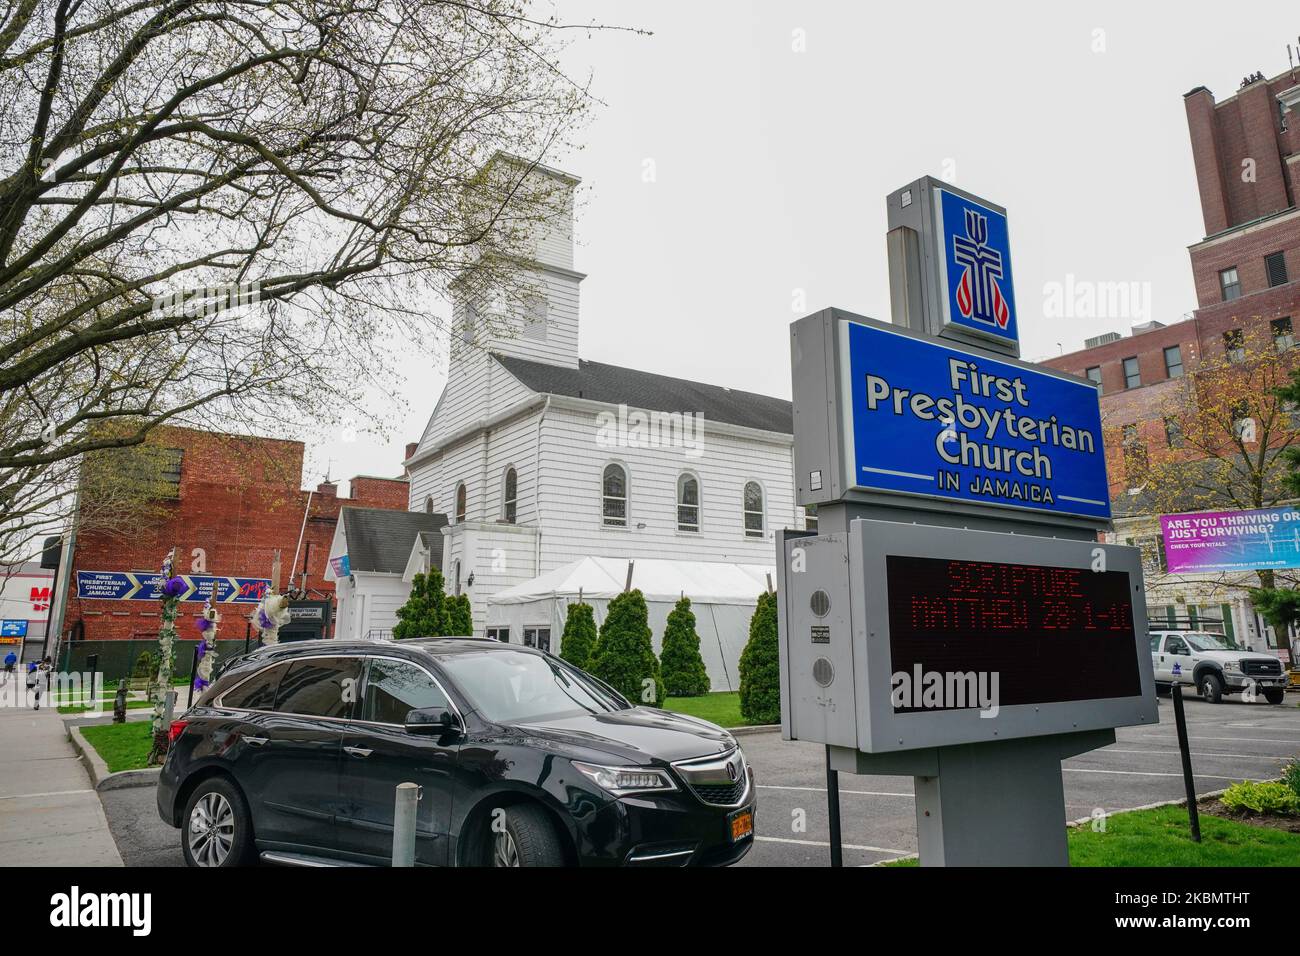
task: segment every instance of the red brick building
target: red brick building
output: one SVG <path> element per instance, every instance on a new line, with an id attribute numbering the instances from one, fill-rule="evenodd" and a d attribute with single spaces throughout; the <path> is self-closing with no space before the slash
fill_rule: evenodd
<path id="1" fill-rule="evenodd" d="M 150 441 L 170 450 L 174 466 L 168 476 L 175 490 L 159 504 L 164 518 L 149 522 L 144 532 L 129 535 L 89 531 L 78 534 L 73 555 L 63 632 L 75 640 L 157 638 L 159 607 L 154 601 L 78 599 L 76 571 L 156 571 L 169 548 L 176 547 L 175 572 L 270 579 L 277 550 L 281 556 L 281 585 L 300 584 L 305 565 L 308 599 L 333 599 L 334 586 L 323 578 L 339 509 L 345 505 L 405 510 L 409 496 L 407 480 L 359 476 L 351 480 L 351 498 L 339 498 L 336 484 L 324 482 L 311 491 L 300 489 L 305 446 L 302 442 L 211 433 L 167 426 L 153 433 Z M 185 602 L 177 626 L 182 638 L 194 638 L 192 622 L 202 608 L 201 602 Z M 226 613 L 231 626 L 225 637 L 243 637 L 243 625 L 234 623 L 251 605 L 236 604 L 236 614 Z"/>
<path id="2" fill-rule="evenodd" d="M 1100 382 L 1102 389 L 1102 408 L 1112 495 L 1120 494 L 1129 486 L 1124 447 L 1137 441 L 1155 457 L 1172 453 L 1162 411 L 1182 390 L 1180 379 L 1205 366 L 1237 361 L 1263 348 L 1287 353 L 1295 347 L 1300 311 L 1300 154 L 1300 67 L 1269 80 L 1257 76 L 1221 103 L 1203 86 L 1190 91 L 1184 98 L 1206 236 L 1189 247 L 1198 306 L 1192 318 L 1167 325 L 1156 321 L 1133 329 L 1131 334 L 1102 336 L 1085 349 L 1042 363 Z"/>
<path id="3" fill-rule="evenodd" d="M 1220 582 L 1192 580 L 1165 573 L 1158 519 L 1146 482 L 1149 466 L 1163 460 L 1188 460 L 1199 455 L 1181 443 L 1169 411 L 1196 401 L 1197 414 L 1255 387 L 1262 367 L 1285 370 L 1300 365 L 1295 326 L 1300 318 L 1300 68 L 1270 79 L 1257 75 L 1246 79 L 1236 94 L 1218 102 L 1209 90 L 1198 86 L 1184 98 L 1206 236 L 1188 247 L 1199 306 L 1190 318 L 1171 323 L 1149 322 L 1124 335 L 1119 331 L 1090 340 L 1086 349 L 1042 363 L 1099 382 L 1102 392 L 1101 407 L 1117 539 L 1144 548 L 1148 611 L 1153 621 L 1216 622 L 1234 639 L 1260 650 L 1279 646 L 1276 637 L 1251 607 L 1246 587 L 1259 584 L 1253 572 Z M 1293 434 L 1300 425 L 1300 414 L 1280 423 Z M 1267 441 L 1272 448 L 1279 443 L 1275 431 Z M 1212 510 L 1194 505 L 1174 510 Z"/>

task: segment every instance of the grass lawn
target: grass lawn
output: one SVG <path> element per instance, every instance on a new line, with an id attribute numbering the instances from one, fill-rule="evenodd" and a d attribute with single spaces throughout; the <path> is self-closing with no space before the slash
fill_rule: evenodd
<path id="1" fill-rule="evenodd" d="M 110 772 L 145 768 L 152 743 L 150 720 L 141 720 L 122 723 L 80 727 L 80 732 L 106 763 Z"/>
<path id="2" fill-rule="evenodd" d="M 1090 826 L 1072 827 L 1067 834 L 1071 866 L 1098 867 L 1223 867 L 1300 866 L 1300 835 L 1272 828 L 1254 826 L 1201 813 L 1199 818 L 1202 838 L 1200 845 L 1191 841 L 1185 807 L 1171 806 L 1111 815 L 1107 818 L 1105 832 L 1094 832 Z M 888 864 L 895 866 L 917 866 L 914 859 Z"/>
<path id="3" fill-rule="evenodd" d="M 79 697 L 84 694 L 89 693 L 90 689 L 88 685 L 76 689 L 66 688 L 61 691 L 56 682 L 49 690 L 50 697 L 55 699 L 56 703 L 65 697 Z M 100 693 L 103 698 L 110 699 L 115 696 L 120 682 L 116 680 L 103 681 Z M 188 674 L 174 677 L 171 687 L 179 691 L 187 688 L 190 681 Z M 131 691 L 128 693 L 143 693 L 143 687 L 138 691 Z"/>
<path id="4" fill-rule="evenodd" d="M 670 697 L 665 700 L 665 709 L 704 719 L 726 728 L 745 726 L 747 722 L 741 717 L 739 696 L 739 692 L 718 692 L 696 697 L 678 698 Z"/>

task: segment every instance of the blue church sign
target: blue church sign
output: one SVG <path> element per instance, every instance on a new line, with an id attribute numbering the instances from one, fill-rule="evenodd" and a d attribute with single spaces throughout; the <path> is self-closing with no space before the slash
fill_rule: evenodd
<path id="1" fill-rule="evenodd" d="M 945 325 L 955 325 L 990 338 L 1017 343 L 1019 338 L 1013 283 L 1008 227 L 1005 213 L 942 188 L 936 188 L 935 211 L 941 268 L 943 320 Z"/>
<path id="2" fill-rule="evenodd" d="M 848 361 L 847 417 L 844 426 L 847 464 L 853 469 L 847 487 L 868 491 L 884 491 L 1102 520 L 1111 518 L 1098 397 L 1095 384 L 1014 360 L 1001 360 L 930 339 L 863 322 L 845 322 L 840 326 Z"/>

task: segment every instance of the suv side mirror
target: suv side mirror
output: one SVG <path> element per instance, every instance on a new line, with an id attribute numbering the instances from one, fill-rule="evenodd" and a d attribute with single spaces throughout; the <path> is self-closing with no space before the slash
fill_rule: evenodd
<path id="1" fill-rule="evenodd" d="M 461 733 L 463 729 L 458 718 L 448 708 L 435 707 L 409 710 L 404 723 L 405 731 L 410 734 L 435 736 Z"/>

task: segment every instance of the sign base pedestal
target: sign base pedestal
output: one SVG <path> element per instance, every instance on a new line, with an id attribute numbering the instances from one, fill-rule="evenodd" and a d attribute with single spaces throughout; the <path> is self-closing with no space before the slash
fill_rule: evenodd
<path id="1" fill-rule="evenodd" d="M 950 746 L 892 753 L 870 754 L 842 747 L 830 747 L 831 767 L 845 773 L 913 776 L 920 862 L 922 866 L 1069 866 L 1061 760 L 1116 742 L 1114 730 L 1095 731 Z"/>

